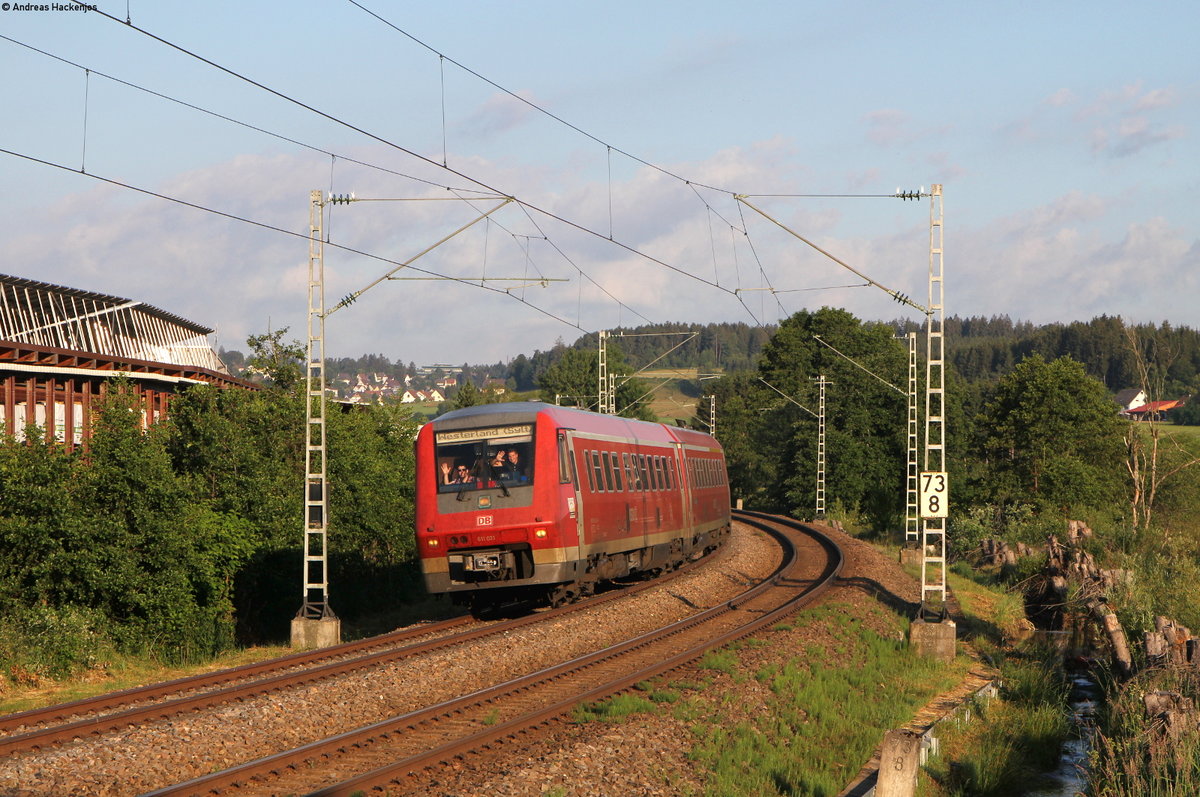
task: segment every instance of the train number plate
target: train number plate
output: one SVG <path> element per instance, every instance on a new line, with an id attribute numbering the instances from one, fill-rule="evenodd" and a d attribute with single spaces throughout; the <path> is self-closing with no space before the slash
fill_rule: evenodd
<path id="1" fill-rule="evenodd" d="M 489 515 L 478 515 L 476 519 L 477 526 L 491 526 L 493 523 L 493 516 Z"/>

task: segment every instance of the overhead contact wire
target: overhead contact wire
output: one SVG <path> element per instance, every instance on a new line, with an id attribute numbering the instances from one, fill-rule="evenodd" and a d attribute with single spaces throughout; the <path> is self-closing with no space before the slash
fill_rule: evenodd
<path id="1" fill-rule="evenodd" d="M 168 47 L 198 60 L 224 73 L 341 126 L 433 166 L 440 168 L 481 188 L 499 195 L 512 198 L 518 203 L 581 232 L 609 241 L 630 253 L 682 275 L 728 293 L 732 292 L 716 284 L 641 251 L 634 247 L 606 237 L 601 233 L 577 222 L 572 221 L 553 212 L 511 195 L 451 167 L 442 165 L 431 159 L 405 147 L 366 130 L 228 68 L 135 25 L 129 25 L 97 8 L 95 13 L 161 43 Z M 477 76 L 492 85 L 497 85 L 481 76 Z M 559 120 L 573 129 L 580 130 L 564 121 Z M 578 131 L 590 138 L 596 139 L 583 131 Z M 633 158 L 654 168 L 652 164 Z M 723 190 L 710 186 L 703 186 L 715 190 Z M 413 38 L 424 47 L 429 46 Z M 674 174 L 675 179 L 683 179 Z"/>
<path id="2" fill-rule="evenodd" d="M 308 241 L 309 235 L 199 204 L 93 173 L 82 173 L 87 177 L 117 187 L 252 226 Z M 485 285 L 477 285 L 467 278 L 443 274 L 352 247 L 335 243 L 325 242 L 332 248 L 391 265 L 399 266 L 432 277 L 483 289 L 498 294 L 507 296 L 567 326 L 586 332 L 582 327 L 523 299 L 505 290 Z M 0 153 L 76 174 L 81 173 L 69 166 L 0 147 Z"/>

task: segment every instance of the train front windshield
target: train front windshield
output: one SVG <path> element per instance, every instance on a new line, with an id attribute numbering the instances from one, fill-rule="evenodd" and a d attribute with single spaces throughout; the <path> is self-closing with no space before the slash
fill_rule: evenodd
<path id="1" fill-rule="evenodd" d="M 452 430 L 437 432 L 435 438 L 435 459 L 436 476 L 439 492 L 455 492 L 531 485 L 533 481 L 534 429 L 532 424 L 471 430 Z"/>

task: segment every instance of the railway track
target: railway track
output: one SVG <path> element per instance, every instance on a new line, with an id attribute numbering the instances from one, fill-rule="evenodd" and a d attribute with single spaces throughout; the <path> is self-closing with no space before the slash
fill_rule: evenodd
<path id="1" fill-rule="evenodd" d="M 690 563 L 656 579 L 632 583 L 580 602 L 503 621 L 482 622 L 464 616 L 313 651 L 304 651 L 270 660 L 121 691 L 0 717 L 0 756 L 44 749 L 80 738 L 96 737 L 132 726 L 292 688 L 383 665 L 410 656 L 464 644 L 544 620 L 591 608 L 653 587 L 692 571 L 722 555 L 720 550 L 709 557 Z"/>
<path id="2" fill-rule="evenodd" d="M 422 782 L 444 762 L 466 757 L 561 717 L 582 701 L 596 700 L 692 662 L 707 651 L 766 628 L 818 597 L 836 578 L 842 566 L 842 554 L 830 540 L 809 527 L 777 517 L 741 512 L 736 519 L 776 536 L 787 552 L 780 567 L 768 578 L 736 598 L 655 631 L 587 655 L 452 700 L 157 791 L 153 795 L 256 793 L 306 793 L 343 796 L 378 788 L 423 791 Z M 825 560 L 816 573 L 808 556 L 819 546 Z"/>

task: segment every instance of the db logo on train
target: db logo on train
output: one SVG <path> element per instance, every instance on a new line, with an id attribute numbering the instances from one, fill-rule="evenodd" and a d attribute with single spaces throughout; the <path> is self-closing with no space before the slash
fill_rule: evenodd
<path id="1" fill-rule="evenodd" d="M 476 519 L 477 526 L 491 526 L 493 523 L 493 516 L 489 515 L 478 515 Z"/>

